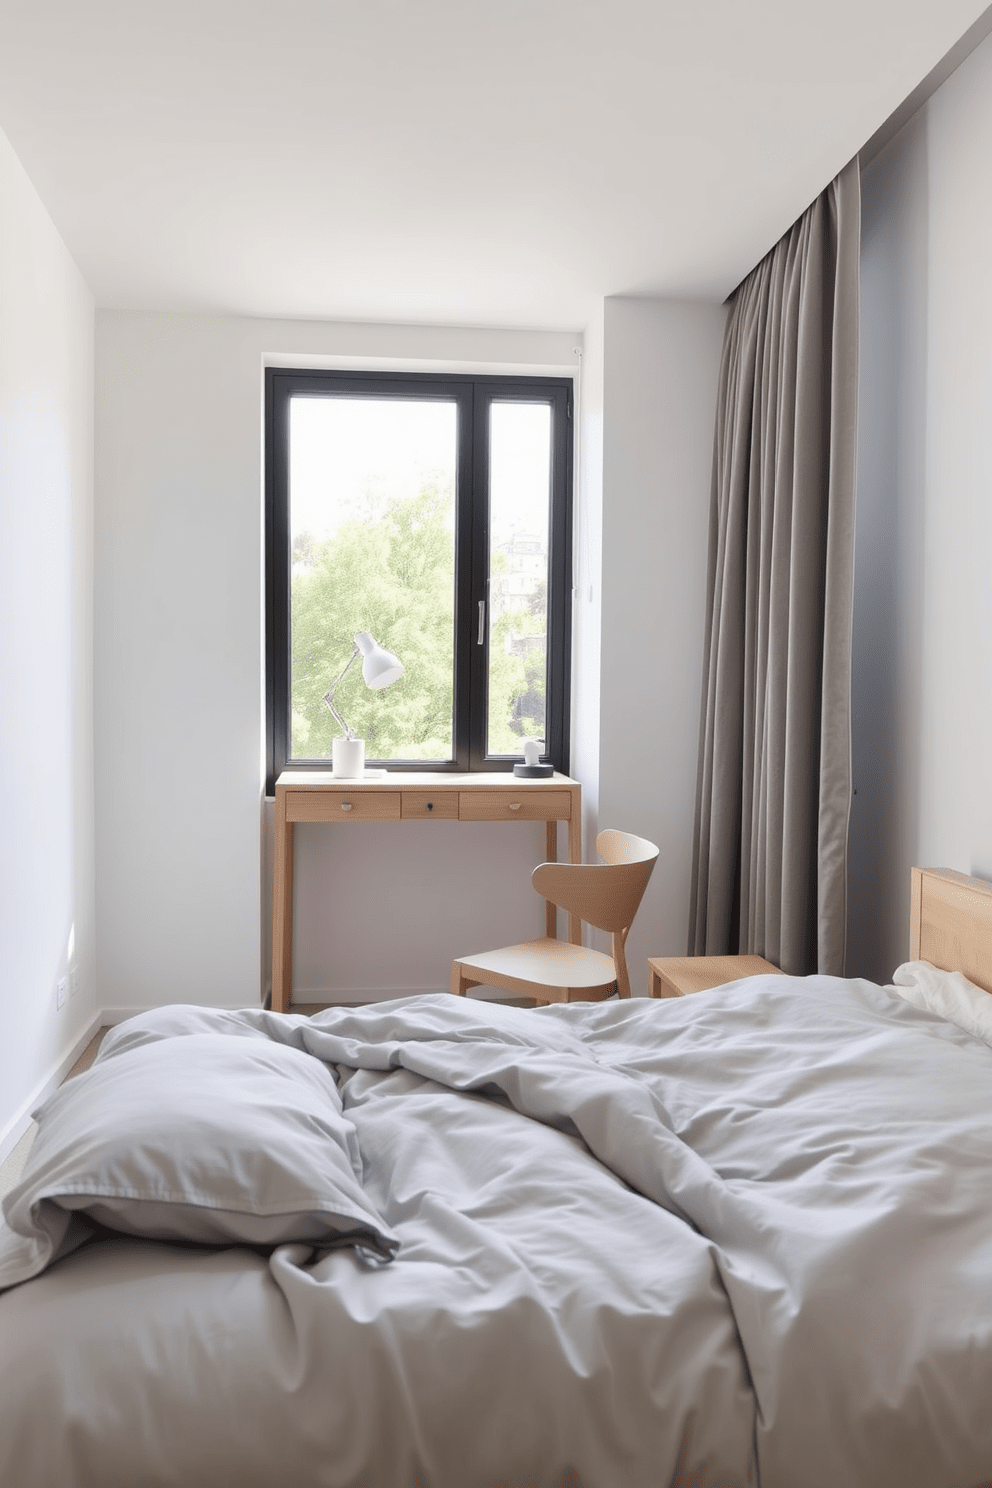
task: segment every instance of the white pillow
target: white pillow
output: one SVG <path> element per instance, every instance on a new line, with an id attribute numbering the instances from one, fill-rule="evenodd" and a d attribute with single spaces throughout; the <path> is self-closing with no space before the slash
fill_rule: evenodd
<path id="1" fill-rule="evenodd" d="M 147 1043 L 115 1054 L 61 1087 L 34 1115 L 40 1127 L 21 1180 L 3 1200 L 8 1231 L 0 1230 L 0 1288 L 35 1276 L 93 1233 L 85 1219 L 140 1237 L 228 1245 L 300 1242 L 322 1247 L 352 1243 L 368 1261 L 390 1261 L 399 1246 L 359 1184 L 354 1163 L 360 1164 L 355 1130 L 344 1115 L 334 1077 L 321 1061 L 296 1049 L 262 1039 L 201 1032 Z"/>
<path id="2" fill-rule="evenodd" d="M 899 966 L 893 976 L 894 990 L 907 1001 L 922 1009 L 930 1011 L 954 1023 L 965 1031 L 992 1046 L 992 996 L 959 973 L 940 970 L 926 961 L 912 961 Z"/>

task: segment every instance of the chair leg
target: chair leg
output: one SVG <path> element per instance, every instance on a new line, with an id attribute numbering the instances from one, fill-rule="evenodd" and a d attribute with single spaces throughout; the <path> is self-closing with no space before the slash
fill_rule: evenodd
<path id="1" fill-rule="evenodd" d="M 476 980 L 471 979 L 458 962 L 452 962 L 450 988 L 451 993 L 458 996 L 466 996 L 468 988 L 481 984 Z"/>
<path id="2" fill-rule="evenodd" d="M 629 998 L 631 994 L 628 970 L 625 955 L 626 930 L 613 933 L 613 956 L 617 979 L 618 994 L 620 998 Z"/>

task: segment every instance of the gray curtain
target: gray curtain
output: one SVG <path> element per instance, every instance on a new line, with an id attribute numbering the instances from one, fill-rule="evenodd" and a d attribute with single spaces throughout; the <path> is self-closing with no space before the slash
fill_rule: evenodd
<path id="1" fill-rule="evenodd" d="M 850 693 L 858 364 L 860 193 L 858 163 L 854 160 L 833 182 L 736 291 L 725 337 L 715 432 L 706 634 L 689 943 L 690 954 L 750 953 L 762 955 L 791 974 L 844 973 L 846 926 L 846 859 L 851 797 Z"/>

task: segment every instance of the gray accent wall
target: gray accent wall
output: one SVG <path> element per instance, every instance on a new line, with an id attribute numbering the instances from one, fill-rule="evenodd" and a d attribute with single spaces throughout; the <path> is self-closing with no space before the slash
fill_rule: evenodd
<path id="1" fill-rule="evenodd" d="M 848 972 L 885 981 L 908 953 L 910 865 L 945 866 L 992 879 L 992 273 L 992 42 L 983 41 L 863 173 L 862 330 L 854 671 L 854 806 L 851 833 Z"/>

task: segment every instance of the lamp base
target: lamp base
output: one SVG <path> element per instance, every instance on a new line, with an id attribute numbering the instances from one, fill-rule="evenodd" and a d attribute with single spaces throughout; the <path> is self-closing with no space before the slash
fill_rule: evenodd
<path id="1" fill-rule="evenodd" d="M 554 772 L 554 766 L 549 763 L 526 764 L 518 762 L 513 765 L 513 774 L 519 778 L 550 778 Z"/>
<path id="2" fill-rule="evenodd" d="M 361 739 L 351 739 L 337 737 L 332 740 L 332 775 L 337 778 L 354 779 L 364 776 L 365 742 Z"/>

